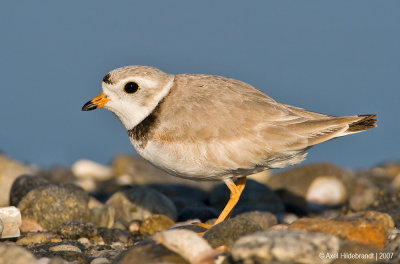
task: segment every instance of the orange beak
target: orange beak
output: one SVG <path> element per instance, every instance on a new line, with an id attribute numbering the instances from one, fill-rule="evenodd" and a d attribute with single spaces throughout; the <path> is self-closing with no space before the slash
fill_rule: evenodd
<path id="1" fill-rule="evenodd" d="M 101 94 L 89 101 L 82 107 L 83 112 L 84 111 L 88 111 L 93 110 L 95 109 L 104 107 L 108 101 L 111 101 L 103 94 L 105 93 L 101 93 Z"/>

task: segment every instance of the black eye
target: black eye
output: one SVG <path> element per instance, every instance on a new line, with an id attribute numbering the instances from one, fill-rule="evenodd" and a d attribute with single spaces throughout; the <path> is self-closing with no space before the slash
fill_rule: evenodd
<path id="1" fill-rule="evenodd" d="M 139 89 L 139 85 L 135 82 L 128 82 L 124 87 L 124 91 L 129 94 L 132 94 L 138 91 Z"/>

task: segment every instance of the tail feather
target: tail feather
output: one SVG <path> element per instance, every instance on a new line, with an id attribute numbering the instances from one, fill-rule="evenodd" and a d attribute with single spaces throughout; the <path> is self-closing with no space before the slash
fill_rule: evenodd
<path id="1" fill-rule="evenodd" d="M 377 126 L 376 123 L 378 121 L 375 117 L 378 115 L 374 114 L 369 114 L 367 115 L 359 115 L 360 119 L 354 122 L 349 124 L 349 128 L 346 131 L 346 133 L 355 133 L 363 131 L 368 130 Z"/>

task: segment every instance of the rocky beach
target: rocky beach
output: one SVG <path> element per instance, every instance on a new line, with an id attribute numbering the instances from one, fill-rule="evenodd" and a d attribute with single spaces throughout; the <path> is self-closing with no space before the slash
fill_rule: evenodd
<path id="1" fill-rule="evenodd" d="M 386 162 L 361 170 L 348 170 L 329 163 L 318 163 L 289 168 L 282 171 L 267 171 L 250 176 L 243 194 L 230 219 L 207 230 L 198 223 L 212 224 L 230 198 L 228 189 L 223 182 L 199 182 L 181 179 L 170 175 L 154 167 L 138 157 L 122 155 L 118 156 L 108 166 L 88 160 L 80 160 L 68 167 L 39 168 L 13 159 L 0 153 L 0 207 L 18 210 L 22 217 L 18 219 L 7 213 L 1 215 L 0 263 L 28 264 L 32 263 L 43 264 L 84 263 L 96 264 L 117 263 L 208 263 L 234 264 L 269 263 L 400 263 L 400 239 L 398 227 L 400 223 L 400 163 Z M 6 233 L 9 228 L 8 221 L 18 225 L 19 230 L 10 235 Z"/>

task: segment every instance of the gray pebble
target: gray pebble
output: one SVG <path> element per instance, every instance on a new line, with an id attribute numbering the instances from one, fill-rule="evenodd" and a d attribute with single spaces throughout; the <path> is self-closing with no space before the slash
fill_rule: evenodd
<path id="1" fill-rule="evenodd" d="M 237 217 L 227 220 L 212 227 L 204 234 L 204 239 L 206 239 L 210 245 L 214 248 L 224 245 L 230 247 L 236 240 L 245 235 L 251 234 L 258 231 L 263 229 L 256 223 L 244 217 L 235 218 Z"/>
<path id="2" fill-rule="evenodd" d="M 340 242 L 339 239 L 332 235 L 320 233 L 314 233 L 297 230 L 287 230 L 271 230 L 259 232 L 242 237 L 234 243 L 231 250 L 233 259 L 236 261 L 242 261 L 246 263 L 258 263 L 262 261 L 279 261 L 291 263 L 297 262 L 302 263 L 330 263 L 335 259 L 321 258 L 319 254 L 322 253 L 326 254 L 328 253 L 333 254 L 339 251 Z"/>
<path id="3" fill-rule="evenodd" d="M 107 202 L 107 204 L 115 208 L 115 219 L 122 219 L 128 223 L 133 220 L 143 220 L 154 214 L 162 214 L 166 215 L 175 221 L 177 218 L 177 212 L 175 206 L 171 200 L 156 190 L 149 188 L 140 186 L 136 186 L 126 190 L 115 193 Z"/>

